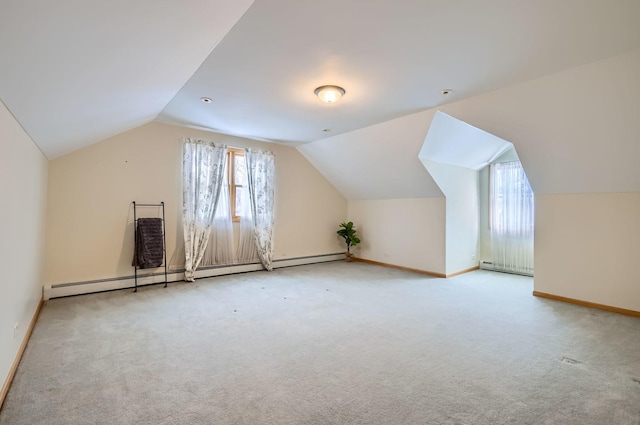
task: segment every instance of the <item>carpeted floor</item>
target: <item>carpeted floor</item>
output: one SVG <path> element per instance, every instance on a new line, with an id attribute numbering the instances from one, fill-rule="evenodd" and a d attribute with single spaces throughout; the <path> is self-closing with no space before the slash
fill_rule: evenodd
<path id="1" fill-rule="evenodd" d="M 613 314 L 532 297 L 532 278 L 480 271 L 445 280 L 365 264 L 339 262 L 198 280 L 195 284 L 180 283 L 142 288 L 137 295 L 128 290 L 53 300 L 45 304 L 0 416 L 0 424 L 154 424 L 544 424 L 565 425 L 640 424 L 640 319 Z"/>

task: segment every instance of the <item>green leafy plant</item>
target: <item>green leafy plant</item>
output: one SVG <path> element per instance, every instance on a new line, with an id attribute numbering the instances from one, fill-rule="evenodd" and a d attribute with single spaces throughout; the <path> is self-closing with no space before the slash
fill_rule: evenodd
<path id="1" fill-rule="evenodd" d="M 359 238 L 356 233 L 353 222 L 349 221 L 351 222 L 345 223 L 341 223 L 340 228 L 337 232 L 338 235 L 345 239 L 347 247 L 347 253 L 350 257 L 350 248 L 357 245 L 361 242 Z"/>

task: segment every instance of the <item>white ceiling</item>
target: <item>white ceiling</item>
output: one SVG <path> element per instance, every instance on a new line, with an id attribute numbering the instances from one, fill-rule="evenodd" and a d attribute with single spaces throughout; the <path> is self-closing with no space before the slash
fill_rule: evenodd
<path id="1" fill-rule="evenodd" d="M 445 2 L 440 0 L 358 0 L 346 1 L 224 0 L 162 1 L 138 0 L 102 2 L 23 0 L 3 0 L 0 9 L 0 98 L 50 159 L 155 119 L 166 122 L 195 126 L 242 136 L 298 144 L 341 134 L 425 109 L 610 56 L 640 47 L 640 0 L 484 0 L 462 0 Z M 312 93 L 321 84 L 340 84 L 348 92 L 338 104 L 323 105 Z M 440 89 L 452 88 L 455 93 L 443 98 Z M 213 97 L 211 105 L 200 102 L 201 96 Z"/>
<path id="2" fill-rule="evenodd" d="M 0 98 L 48 158 L 54 158 L 153 120 L 182 87 L 251 4 L 252 0 L 121 0 L 99 1 L 64 0 L 1 0 L 0 5 Z"/>
<path id="3" fill-rule="evenodd" d="M 434 116 L 419 154 L 419 158 L 455 166 L 467 168 L 474 170 L 480 170 L 513 148 L 513 144 L 489 133 L 439 111 Z"/>

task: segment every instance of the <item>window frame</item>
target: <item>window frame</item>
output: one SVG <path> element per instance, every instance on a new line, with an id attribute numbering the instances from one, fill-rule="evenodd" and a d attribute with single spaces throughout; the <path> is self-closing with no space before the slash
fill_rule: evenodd
<path id="1" fill-rule="evenodd" d="M 237 188 L 240 187 L 241 188 L 246 186 L 236 184 L 235 175 L 235 157 L 240 156 L 245 157 L 245 152 L 243 149 L 235 148 L 228 148 L 227 157 L 227 167 L 228 173 L 227 178 L 229 190 L 230 202 L 230 209 L 231 217 L 233 222 L 240 222 L 240 216 L 236 214 L 236 206 Z"/>

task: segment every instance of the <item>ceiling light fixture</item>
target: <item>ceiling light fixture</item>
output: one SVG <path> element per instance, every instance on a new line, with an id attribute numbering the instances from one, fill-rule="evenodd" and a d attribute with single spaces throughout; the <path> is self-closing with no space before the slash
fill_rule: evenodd
<path id="1" fill-rule="evenodd" d="M 335 103 L 347 92 L 341 87 L 333 85 L 326 85 L 316 88 L 314 92 L 318 97 L 321 101 L 328 103 Z"/>
<path id="2" fill-rule="evenodd" d="M 212 101 L 212 99 L 208 97 L 201 97 L 200 100 L 205 103 L 211 103 Z"/>
<path id="3" fill-rule="evenodd" d="M 444 95 L 448 95 L 452 93 L 454 91 L 450 89 L 443 89 L 442 91 L 441 89 L 441 94 Z"/>

